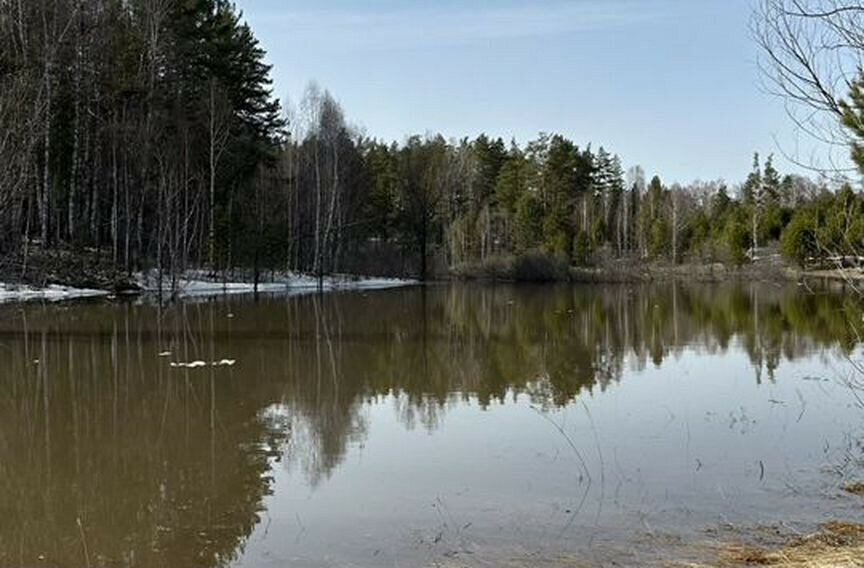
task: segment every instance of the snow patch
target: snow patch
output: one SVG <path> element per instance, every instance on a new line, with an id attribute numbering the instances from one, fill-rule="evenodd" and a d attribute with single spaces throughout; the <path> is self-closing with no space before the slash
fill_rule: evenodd
<path id="1" fill-rule="evenodd" d="M 175 281 L 176 296 L 184 297 L 255 293 L 255 287 L 253 283 L 241 281 L 221 281 L 210 277 L 206 271 L 189 271 Z M 323 290 L 375 290 L 409 286 L 417 284 L 416 280 L 389 278 L 367 278 L 348 276 L 329 276 L 322 279 L 320 285 Z M 287 273 L 278 275 L 270 281 L 258 283 L 258 293 L 293 293 L 318 290 L 320 281 L 314 276 L 302 274 Z M 142 290 L 149 292 L 159 292 L 160 288 L 158 277 L 155 273 L 138 273 L 136 277 L 136 282 Z M 162 292 L 171 294 L 172 290 L 172 281 L 165 277 L 161 283 Z"/>
<path id="2" fill-rule="evenodd" d="M 4 283 L 0 282 L 0 303 L 35 301 L 58 302 L 68 300 L 88 298 L 102 298 L 112 296 L 112 291 L 89 289 L 58 285 L 50 285 L 46 287 L 37 287 Z M 252 282 L 237 281 L 225 282 L 211 278 L 206 271 L 189 271 L 176 281 L 176 294 L 180 297 L 210 296 L 230 294 L 248 294 L 256 291 Z M 388 278 L 362 278 L 350 276 L 327 276 L 321 282 L 321 289 L 329 291 L 338 290 L 375 290 L 409 286 L 417 284 L 415 280 Z M 285 273 L 276 275 L 271 281 L 258 283 L 258 293 L 298 293 L 314 291 L 320 287 L 317 277 L 301 274 Z M 155 273 L 138 273 L 135 279 L 143 292 L 159 292 L 159 281 Z M 168 294 L 172 293 L 171 280 L 166 277 L 162 282 L 162 292 Z"/>
<path id="3" fill-rule="evenodd" d="M 32 301 L 39 300 L 53 302 L 73 299 L 102 297 L 109 296 L 109 292 L 103 290 L 85 289 L 56 285 L 52 285 L 42 288 L 20 285 L 16 285 L 0 283 L 0 303 L 16 301 Z"/>
<path id="4" fill-rule="evenodd" d="M 173 368 L 191 368 L 189 369 L 204 367 L 207 365 L 204 361 L 197 360 L 199 361 L 185 362 L 171 362 L 170 365 Z"/>

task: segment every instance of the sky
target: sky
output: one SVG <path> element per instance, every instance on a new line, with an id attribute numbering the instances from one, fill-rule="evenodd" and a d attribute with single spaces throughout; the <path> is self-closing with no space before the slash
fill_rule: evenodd
<path id="1" fill-rule="evenodd" d="M 641 164 L 649 175 L 658 174 L 667 183 L 723 178 L 731 183 L 741 182 L 751 168 L 753 151 L 774 155 L 781 172 L 800 171 L 785 155 L 806 161 L 814 154 L 813 144 L 797 135 L 780 101 L 766 92 L 759 74 L 757 48 L 747 29 L 754 0 L 236 0 L 273 65 L 274 91 L 279 98 L 296 106 L 310 80 L 329 90 L 342 105 L 350 122 L 372 137 L 398 142 L 413 134 L 440 133 L 449 138 L 474 137 L 482 133 L 524 143 L 544 131 L 564 134 L 580 145 L 602 146 L 620 155 L 625 166 Z"/>

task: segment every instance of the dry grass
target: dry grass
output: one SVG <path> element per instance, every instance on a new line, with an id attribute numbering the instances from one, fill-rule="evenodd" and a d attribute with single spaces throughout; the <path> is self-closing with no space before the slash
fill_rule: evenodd
<path id="1" fill-rule="evenodd" d="M 817 533 L 797 539 L 779 548 L 772 549 L 744 544 L 728 544 L 712 547 L 718 562 L 714 564 L 689 564 L 691 568 L 701 567 L 706 568 L 728 566 L 771 566 L 781 568 L 853 568 L 864 567 L 864 524 L 840 521 L 833 521 L 825 524 Z"/>
<path id="2" fill-rule="evenodd" d="M 844 484 L 843 489 L 847 492 L 852 493 L 858 495 L 864 495 L 864 481 L 854 481 Z"/>
<path id="3" fill-rule="evenodd" d="M 864 568 L 864 524 L 842 521 L 833 521 L 825 524 L 814 534 L 795 538 L 777 546 L 714 542 L 696 546 L 674 542 L 653 542 L 650 552 L 633 549 L 626 551 L 594 549 L 590 553 L 570 556 L 552 556 L 532 555 L 527 557 L 503 556 L 480 554 L 442 560 L 431 564 L 430 568 L 595 568 L 610 566 L 649 568 L 729 568 L 746 566 L 784 568 Z M 761 533 L 758 528 L 752 528 L 741 538 L 748 538 L 755 542 L 785 542 L 775 533 Z M 735 533 L 743 535 L 742 529 L 734 528 Z"/>

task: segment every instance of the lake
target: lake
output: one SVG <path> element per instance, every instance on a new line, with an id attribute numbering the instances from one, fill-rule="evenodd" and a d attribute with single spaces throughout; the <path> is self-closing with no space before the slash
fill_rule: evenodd
<path id="1" fill-rule="evenodd" d="M 274 567 L 503 566 L 644 565 L 694 553 L 690 546 L 732 526 L 806 530 L 827 519 L 860 517 L 860 499 L 841 491 L 844 481 L 860 476 L 862 408 L 849 382 L 859 381 L 856 325 L 862 321 L 860 301 L 852 294 L 769 284 L 664 286 L 529 286 L 453 285 L 303 295 L 196 299 L 162 306 L 152 301 L 0 305 L 0 566 Z"/>

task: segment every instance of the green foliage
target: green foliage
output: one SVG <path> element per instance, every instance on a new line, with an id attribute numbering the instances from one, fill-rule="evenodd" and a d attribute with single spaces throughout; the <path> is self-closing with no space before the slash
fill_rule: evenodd
<path id="1" fill-rule="evenodd" d="M 851 82 L 850 88 L 849 101 L 843 100 L 839 103 L 842 114 L 841 123 L 852 135 L 855 139 L 851 144 L 851 158 L 861 172 L 864 173 L 864 75 Z"/>
<path id="2" fill-rule="evenodd" d="M 725 217 L 729 208 L 731 201 L 726 188 L 724 185 L 719 188 L 718 192 L 711 197 L 710 207 L 711 211 L 711 216 L 716 219 L 721 219 Z"/>
<path id="3" fill-rule="evenodd" d="M 566 257 L 545 254 L 535 250 L 524 253 L 518 256 L 514 263 L 513 276 L 516 281 L 531 282 L 550 282 L 563 280 L 567 278 L 568 264 Z"/>
<path id="4" fill-rule="evenodd" d="M 816 229 L 816 236 L 818 244 L 828 255 L 847 255 L 858 256 L 864 248 L 864 206 L 864 200 L 860 195 L 856 195 L 849 186 L 845 185 L 841 190 L 836 193 L 830 201 L 826 199 L 816 202 L 825 204 L 819 224 Z"/>
<path id="5" fill-rule="evenodd" d="M 495 188 L 495 193 L 499 207 L 510 217 L 515 216 L 518 200 L 526 189 L 528 173 L 528 163 L 521 152 L 517 150 L 502 165 L 497 178 Z"/>
<path id="6" fill-rule="evenodd" d="M 573 255 L 574 262 L 578 265 L 583 266 L 588 264 L 592 250 L 591 239 L 589 235 L 586 231 L 580 231 L 575 239 Z"/>
<path id="7" fill-rule="evenodd" d="M 816 257 L 819 253 L 819 249 L 816 236 L 816 228 L 819 223 L 817 215 L 813 208 L 807 207 L 799 210 L 795 213 L 783 234 L 780 243 L 780 250 L 784 257 L 795 262 L 803 268 L 809 259 Z"/>
<path id="8" fill-rule="evenodd" d="M 395 223 L 399 178 L 398 165 L 395 154 L 387 145 L 372 141 L 364 150 L 366 179 L 368 186 L 368 198 L 364 204 L 364 217 L 373 221 L 370 226 L 370 235 L 380 238 L 388 238 L 390 227 Z"/>
<path id="9" fill-rule="evenodd" d="M 538 246 L 541 240 L 543 232 L 543 215 L 542 204 L 536 195 L 530 191 L 522 194 L 517 202 L 515 224 L 515 247 L 517 253 L 525 252 Z"/>
<path id="10" fill-rule="evenodd" d="M 747 260 L 747 251 L 751 244 L 751 237 L 750 228 L 744 215 L 742 210 L 738 209 L 728 217 L 724 229 L 722 236 L 724 246 L 728 260 L 732 265 L 737 266 L 744 264 Z"/>
<path id="11" fill-rule="evenodd" d="M 650 258 L 660 258 L 664 256 L 669 248 L 670 234 L 670 229 L 668 221 L 664 218 L 659 216 L 654 218 L 651 222 L 648 241 L 648 249 Z"/>
<path id="12" fill-rule="evenodd" d="M 763 184 L 763 179 L 759 154 L 754 154 L 752 171 L 748 176 L 742 188 L 743 201 L 744 205 L 751 208 L 757 205 L 761 200 L 761 196 Z"/>
<path id="13" fill-rule="evenodd" d="M 787 258 L 802 266 L 811 261 L 827 257 L 860 257 L 864 251 L 864 196 L 854 191 L 846 184 L 835 194 L 822 194 L 812 201 L 798 208 L 791 217 L 781 236 L 781 253 Z"/>
<path id="14" fill-rule="evenodd" d="M 497 181 L 503 166 L 508 157 L 504 143 L 502 139 L 491 140 L 484 134 L 477 138 L 473 145 L 474 152 L 478 163 L 478 174 L 476 178 L 474 196 L 475 208 L 495 195 Z"/>
<path id="15" fill-rule="evenodd" d="M 766 204 L 763 209 L 759 224 L 759 238 L 762 243 L 779 240 L 784 228 L 788 223 L 789 220 L 785 210 L 781 207 L 777 201 Z"/>
<path id="16" fill-rule="evenodd" d="M 709 245 L 711 237 L 711 223 L 705 208 L 699 208 L 694 214 L 690 221 L 686 249 L 689 253 L 699 255 Z"/>
<path id="17" fill-rule="evenodd" d="M 258 190 L 273 180 L 261 171 L 272 167 L 285 140 L 285 123 L 278 100 L 272 96 L 271 71 L 262 48 L 233 3 L 225 0 L 188 0 L 180 2 L 121 2 L 113 0 L 58 0 L 51 2 L 20 2 L 16 9 L 17 28 L 0 24 L 0 46 L 6 71 L 16 73 L 0 87 L 0 110 L 16 97 L 41 101 L 38 122 L 26 128 L 41 132 L 26 148 L 15 148 L 16 160 L 27 164 L 34 181 L 38 176 L 44 196 L 39 214 L 15 222 L 27 227 L 38 225 L 43 247 L 64 246 L 111 249 L 114 263 L 130 271 L 143 264 L 178 270 L 218 249 L 224 262 L 256 263 L 270 246 L 267 235 L 279 233 L 278 226 L 264 227 L 259 216 L 243 214 L 239 210 L 256 211 L 261 198 Z M 7 111 L 0 111 L 0 127 L 5 137 L 23 125 L 24 114 L 9 122 Z M 32 196 L 6 195 L 8 189 L 0 183 L 4 205 L 10 196 L 18 207 Z M 0 21 L 10 23 L 12 5 L 0 1 Z M 10 88 L 17 85 L 33 90 L 16 94 Z M 0 225 L 5 230 L 10 223 L 0 215 Z M 0 155 L 0 162 L 11 163 L 8 155 Z"/>
<path id="18" fill-rule="evenodd" d="M 214 270 L 251 266 L 318 272 L 338 271 L 365 249 L 385 251 L 398 271 L 426 276 L 430 260 L 470 264 L 538 251 L 573 264 L 602 263 L 614 257 L 680 261 L 684 255 L 711 260 L 716 253 L 736 264 L 746 262 L 748 247 L 782 241 L 784 254 L 796 261 L 815 255 L 859 256 L 864 245 L 864 200 L 849 187 L 831 196 L 800 176 L 781 176 L 771 155 L 764 161 L 757 155 L 739 196 L 731 197 L 723 184 L 666 187 L 656 175 L 646 187 L 642 168 L 631 168 L 626 185 L 619 157 L 604 147 L 581 146 L 563 135 L 545 132 L 523 146 L 486 135 L 451 142 L 439 136 L 414 136 L 397 145 L 367 139 L 350 126 L 334 97 L 311 87 L 298 112 L 299 125 L 288 138 L 263 49 L 232 2 L 225 0 L 187 0 L 171 2 L 57 0 L 0 4 L 0 66 L 0 121 L 7 144 L 0 145 L 0 163 L 4 164 L 0 220 L 0 248 L 20 250 L 23 233 L 49 248 L 55 244 L 93 247 L 130 271 L 139 263 L 181 270 L 205 263 Z M 845 126 L 854 137 L 853 157 L 864 172 L 864 79 L 857 80 L 842 106 Z M 21 101 L 39 101 L 39 116 L 19 110 Z M 43 37 L 44 29 L 65 30 L 61 38 Z M 807 216 L 795 213 L 805 203 L 813 207 Z"/>
<path id="19" fill-rule="evenodd" d="M 573 230 L 572 225 L 569 221 L 570 218 L 566 209 L 559 205 L 547 213 L 543 221 L 543 235 L 544 249 L 551 254 L 566 256 L 570 254 L 572 248 Z"/>
<path id="20" fill-rule="evenodd" d="M 670 231 L 669 223 L 665 216 L 665 205 L 667 192 L 658 176 L 654 176 L 649 184 L 646 196 L 641 205 L 639 223 L 639 228 L 642 241 L 645 245 L 644 256 L 654 259 L 662 257 L 667 250 Z"/>
<path id="21" fill-rule="evenodd" d="M 591 170 L 590 158 L 586 159 L 572 142 L 561 136 L 556 135 L 551 137 L 545 150 L 545 158 L 540 168 L 545 217 L 543 224 L 544 248 L 550 253 L 567 256 L 571 255 L 574 230 L 572 220 L 576 206 L 577 194 L 587 191 L 587 177 Z"/>
<path id="22" fill-rule="evenodd" d="M 438 232 L 440 219 L 438 212 L 439 203 L 442 198 L 441 187 L 437 180 L 437 176 L 446 157 L 447 145 L 441 136 L 425 141 L 418 136 L 410 137 L 406 144 L 399 152 L 398 164 L 400 200 L 396 223 L 404 240 L 412 245 L 413 249 L 420 255 L 419 276 L 425 279 L 428 272 L 428 251 L 430 243 Z"/>

